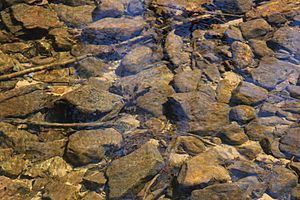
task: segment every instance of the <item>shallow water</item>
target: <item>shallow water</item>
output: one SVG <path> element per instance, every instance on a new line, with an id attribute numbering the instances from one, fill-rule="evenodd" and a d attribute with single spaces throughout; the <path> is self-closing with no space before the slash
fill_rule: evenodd
<path id="1" fill-rule="evenodd" d="M 300 4 L 298 0 L 269 1 L 235 0 L 126 0 L 119 1 L 107 0 L 3 0 L 0 4 L 0 199 L 51 199 L 55 200 L 88 199 L 141 199 L 145 200 L 188 199 L 196 200 L 225 199 L 239 200 L 250 199 L 300 199 L 300 191 L 298 182 L 300 167 L 300 130 L 299 126 L 300 112 L 300 27 Z"/>

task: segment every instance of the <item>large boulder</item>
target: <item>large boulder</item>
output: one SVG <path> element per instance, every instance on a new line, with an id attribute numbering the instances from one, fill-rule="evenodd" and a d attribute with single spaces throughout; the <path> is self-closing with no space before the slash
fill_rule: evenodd
<path id="1" fill-rule="evenodd" d="M 141 190 L 145 183 L 155 175 L 162 169 L 164 162 L 162 157 L 158 149 L 155 141 L 149 141 L 138 149 L 130 154 L 121 158 L 114 160 L 108 168 L 106 174 L 108 178 L 109 194 L 109 199 L 119 199 L 128 195 L 135 194 Z"/>

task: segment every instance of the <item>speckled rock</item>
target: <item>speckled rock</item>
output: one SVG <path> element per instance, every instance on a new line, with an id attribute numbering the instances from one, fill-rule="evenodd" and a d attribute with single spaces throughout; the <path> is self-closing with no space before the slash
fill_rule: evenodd
<path id="1" fill-rule="evenodd" d="M 109 199 L 118 199 L 131 194 L 136 194 L 143 186 L 149 179 L 158 173 L 163 166 L 163 159 L 160 154 L 155 143 L 149 142 L 141 147 L 135 151 L 128 155 L 115 160 L 111 164 L 107 169 L 106 174 L 108 178 L 109 194 Z"/>
<path id="2" fill-rule="evenodd" d="M 240 25 L 243 36 L 247 39 L 251 39 L 260 37 L 266 35 L 270 30 L 271 32 L 272 28 L 264 19 L 260 18 L 261 19 L 257 19 L 245 22 Z"/>
<path id="3" fill-rule="evenodd" d="M 240 105 L 233 107 L 230 111 L 230 119 L 233 121 L 235 121 L 242 124 L 246 123 L 250 121 L 256 117 L 256 112 L 254 108 L 250 106 L 244 105 Z"/>

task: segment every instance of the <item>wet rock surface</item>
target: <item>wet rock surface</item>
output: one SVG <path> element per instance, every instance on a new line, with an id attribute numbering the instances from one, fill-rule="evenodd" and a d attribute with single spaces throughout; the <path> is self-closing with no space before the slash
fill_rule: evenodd
<path id="1" fill-rule="evenodd" d="M 300 199 L 299 179 L 300 171 L 300 131 L 299 127 L 300 111 L 300 4 L 298 0 L 126 0 L 119 1 L 108 0 L 2 0 L 0 4 L 0 199 L 102 200 L 106 199 L 181 200 L 185 199 L 222 200 L 266 199 L 290 200 Z"/>

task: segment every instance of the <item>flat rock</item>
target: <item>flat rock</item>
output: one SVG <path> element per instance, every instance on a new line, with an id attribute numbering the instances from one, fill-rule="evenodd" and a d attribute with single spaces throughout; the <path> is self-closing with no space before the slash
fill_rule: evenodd
<path id="1" fill-rule="evenodd" d="M 73 7 L 75 6 L 69 6 L 61 4 L 50 4 L 51 8 L 53 8 L 56 12 L 58 16 L 66 25 L 81 28 L 93 22 L 92 13 L 96 6 L 90 5 L 85 5 L 79 6 Z"/>
<path id="2" fill-rule="evenodd" d="M 189 92 L 187 93 L 177 93 L 169 97 L 169 100 L 167 106 L 169 112 L 173 114 L 175 120 L 178 121 L 179 126 L 183 129 L 195 132 L 211 133 L 219 129 L 225 125 L 229 123 L 229 107 L 225 104 L 221 103 L 217 103 L 214 96 L 210 96 L 202 92 Z"/>
<path id="3" fill-rule="evenodd" d="M 204 187 L 212 184 L 216 182 L 226 182 L 231 180 L 229 173 L 221 164 L 227 160 L 234 158 L 234 155 L 226 155 L 222 153 L 226 149 L 213 148 L 203 153 L 201 153 L 187 161 L 182 167 L 178 176 L 177 180 L 179 184 L 185 187 L 190 187 L 199 186 Z"/>
<path id="4" fill-rule="evenodd" d="M 214 4 L 218 6 L 219 7 L 224 11 L 228 12 L 229 13 L 234 13 L 241 14 L 250 11 L 253 5 L 253 0 L 214 0 Z"/>
<path id="5" fill-rule="evenodd" d="M 61 181 L 53 180 L 46 184 L 45 188 L 43 190 L 42 198 L 51 199 L 62 200 L 66 200 L 79 199 L 79 188 L 75 186 Z"/>
<path id="6" fill-rule="evenodd" d="M 273 173 L 274 173 L 271 177 L 271 178 L 267 192 L 270 196 L 274 198 L 279 199 L 283 198 L 285 195 L 290 193 L 293 188 L 296 187 L 298 181 L 298 177 L 290 170 L 286 168 L 279 166 L 274 168 Z"/>
<path id="7" fill-rule="evenodd" d="M 177 73 L 174 77 L 173 83 L 175 88 L 176 92 L 191 92 L 196 90 L 198 86 L 202 74 L 200 70 L 196 69 L 195 70 L 189 71 L 184 71 Z"/>
<path id="8" fill-rule="evenodd" d="M 6 199 L 23 200 L 27 200 L 31 199 L 30 194 L 31 182 L 25 179 L 26 180 L 14 180 L 4 176 L 0 176 L 0 195 L 2 199 Z"/>
<path id="9" fill-rule="evenodd" d="M 256 19 L 254 20 L 248 21 L 241 24 L 240 26 L 243 36 L 247 39 L 251 39 L 264 36 L 265 35 L 270 31 L 272 30 L 272 27 L 263 19 Z"/>
<path id="10" fill-rule="evenodd" d="M 15 64 L 13 58 L 9 56 L 9 55 L 5 53 L 0 50 L 0 73 L 3 74 L 8 72 L 12 70 Z"/>
<path id="11" fill-rule="evenodd" d="M 205 200 L 240 200 L 245 198 L 245 195 L 239 186 L 235 183 L 224 183 L 222 184 L 218 184 L 212 185 L 200 190 L 194 190 L 192 193 L 191 200 L 200 200 L 198 199 Z"/>
<path id="12" fill-rule="evenodd" d="M 253 53 L 257 56 L 259 57 L 270 56 L 274 53 L 267 45 L 266 41 L 262 40 L 252 39 L 249 42 L 249 44 L 253 50 Z"/>
<path id="13" fill-rule="evenodd" d="M 92 41 L 93 43 L 104 44 L 108 44 L 115 43 L 120 41 L 124 41 L 139 35 L 142 31 L 144 28 L 146 24 L 142 17 L 128 18 L 123 18 L 105 18 L 98 21 L 92 23 L 83 29 L 83 38 L 85 38 L 89 41 Z"/>
<path id="14" fill-rule="evenodd" d="M 298 99 L 300 99 L 300 86 L 290 85 L 287 87 L 288 92 L 289 92 L 291 97 Z"/>
<path id="15" fill-rule="evenodd" d="M 279 45 L 280 47 L 285 49 L 289 51 L 291 54 L 295 54 L 298 59 L 300 59 L 300 36 L 300 28 L 296 26 L 292 27 L 283 27 L 278 29 L 274 34 L 272 41 Z"/>
<path id="16" fill-rule="evenodd" d="M 112 128 L 101 130 L 91 130 L 79 131 L 70 136 L 67 148 L 66 155 L 70 162 L 75 165 L 82 165 L 90 163 L 97 162 L 101 161 L 105 156 L 107 150 L 106 146 L 109 146 L 113 148 L 120 148 L 122 141 L 122 135 Z"/>
<path id="17" fill-rule="evenodd" d="M 261 102 L 268 98 L 268 91 L 265 89 L 255 85 L 249 82 L 242 81 L 234 91 L 233 90 L 231 101 L 238 103 L 249 105 L 253 105 Z"/>
<path id="18" fill-rule="evenodd" d="M 244 105 L 240 105 L 233 107 L 230 111 L 230 119 L 233 121 L 235 121 L 241 124 L 247 123 L 252 120 L 255 119 L 256 115 L 256 112 L 254 108 L 250 106 Z"/>
<path id="19" fill-rule="evenodd" d="M 155 144 L 148 142 L 138 149 L 130 154 L 121 158 L 114 160 L 108 168 L 106 174 L 108 178 L 109 194 L 109 199 L 118 199 L 131 194 L 135 194 L 142 188 L 144 184 L 161 170 L 164 164 L 163 159 Z"/>
<path id="20" fill-rule="evenodd" d="M 224 126 L 220 132 L 220 136 L 223 142 L 228 144 L 235 145 L 240 145 L 248 141 L 248 138 L 246 134 L 245 134 L 243 129 L 236 123 L 232 123 L 232 124 Z"/>
<path id="21" fill-rule="evenodd" d="M 30 163 L 29 161 L 24 159 L 24 155 L 19 154 L 19 155 L 12 156 L 11 158 L 5 161 L 0 163 L 0 173 L 4 175 L 9 177 L 16 178 L 27 168 Z"/>
<path id="22" fill-rule="evenodd" d="M 122 60 L 120 64 L 120 66 L 118 70 L 121 76 L 131 75 L 136 74 L 146 69 L 153 67 L 154 66 L 149 64 L 158 60 L 158 56 L 151 48 L 144 46 L 138 46 L 140 47 L 135 48 L 126 54 L 126 55 Z"/>
<path id="23" fill-rule="evenodd" d="M 50 9 L 45 8 L 41 6 L 32 6 L 25 4 L 16 4 L 10 8 L 14 17 L 15 20 L 22 23 L 23 27 L 27 29 L 36 29 L 36 28 L 40 29 L 44 29 L 48 30 L 48 29 L 57 27 L 61 26 L 61 23 L 58 18 L 56 13 Z"/>
<path id="24" fill-rule="evenodd" d="M 9 117 L 11 117 L 26 116 L 30 114 L 38 111 L 44 108 L 47 102 L 48 103 L 51 98 L 51 96 L 45 92 L 40 90 L 37 90 L 30 93 L 15 97 L 8 99 L 4 101 L 0 102 L 0 110 L 1 110 L 0 114 L 0 118 Z"/>
<path id="25" fill-rule="evenodd" d="M 122 97 L 111 93 L 107 91 L 102 89 L 102 84 L 97 82 L 90 82 L 86 85 L 84 85 L 64 95 L 55 101 L 53 109 L 58 109 L 59 113 L 59 105 L 64 104 L 68 104 L 75 107 L 78 110 L 73 110 L 73 112 L 67 111 L 66 115 L 70 115 L 69 117 L 74 119 L 89 120 L 98 118 L 102 118 L 111 114 L 118 113 L 121 108 L 122 108 L 123 104 Z"/>
<path id="26" fill-rule="evenodd" d="M 300 136 L 299 138 L 300 128 L 298 127 L 295 128 L 290 128 L 287 132 L 287 134 L 280 139 L 280 142 L 279 147 L 282 152 L 286 154 L 287 154 L 288 158 L 292 157 L 293 156 L 297 157 L 299 160 L 300 156 Z"/>
<path id="27" fill-rule="evenodd" d="M 184 51 L 183 46 L 184 48 L 184 42 L 182 38 L 174 32 L 176 31 L 174 30 L 167 35 L 165 46 L 166 51 L 170 59 L 174 65 L 175 67 L 184 66 L 189 66 L 191 61 L 190 59 L 190 55 L 189 53 Z"/>
<path id="28" fill-rule="evenodd" d="M 279 60 L 273 57 L 264 57 L 260 62 L 258 67 L 254 69 L 250 72 L 254 81 L 256 81 L 258 84 L 267 89 L 273 89 L 279 84 L 284 81 L 291 79 L 291 80 L 294 79 L 299 76 L 300 72 L 300 68 L 295 65 L 291 63 L 285 61 Z"/>

